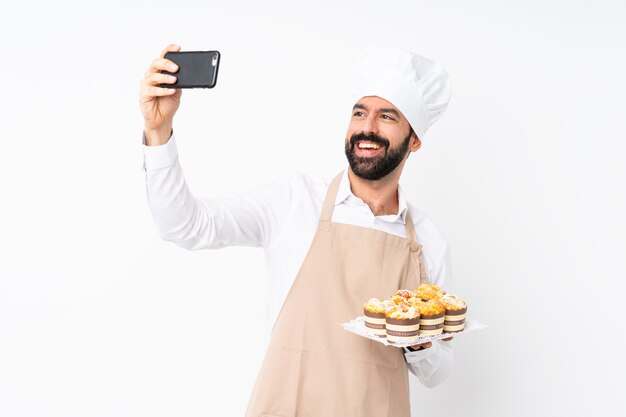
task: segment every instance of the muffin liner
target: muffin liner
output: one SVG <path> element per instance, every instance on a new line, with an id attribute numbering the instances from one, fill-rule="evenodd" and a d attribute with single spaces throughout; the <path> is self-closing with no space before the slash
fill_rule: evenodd
<path id="1" fill-rule="evenodd" d="M 374 340 L 387 346 L 397 347 L 401 348 L 440 339 L 451 337 L 458 337 L 458 336 L 482 330 L 488 326 L 466 317 L 465 327 L 462 331 L 451 333 L 443 333 L 431 336 L 418 336 L 414 339 L 403 342 L 389 343 L 385 338 L 381 338 L 373 335 L 366 330 L 363 315 L 346 323 L 340 324 L 344 329 L 363 337 Z"/>

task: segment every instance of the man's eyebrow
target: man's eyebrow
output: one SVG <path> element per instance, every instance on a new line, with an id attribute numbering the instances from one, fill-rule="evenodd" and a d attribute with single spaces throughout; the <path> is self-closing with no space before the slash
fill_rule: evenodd
<path id="1" fill-rule="evenodd" d="M 399 118 L 400 116 L 399 112 L 396 110 L 392 108 L 383 108 L 378 111 L 381 113 L 389 113 Z M 353 111 L 357 109 L 362 110 L 367 110 L 367 109 L 364 105 L 356 103 L 353 107 Z"/>
<path id="2" fill-rule="evenodd" d="M 392 108 L 384 108 L 379 110 L 381 111 L 379 112 L 384 113 L 389 113 L 395 115 L 396 117 L 400 117 L 400 115 L 398 111 Z"/>

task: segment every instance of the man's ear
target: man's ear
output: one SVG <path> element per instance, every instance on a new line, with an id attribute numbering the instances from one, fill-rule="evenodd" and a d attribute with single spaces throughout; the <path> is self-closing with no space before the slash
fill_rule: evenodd
<path id="1" fill-rule="evenodd" d="M 413 132 L 411 136 L 411 140 L 409 149 L 410 149 L 411 152 L 414 152 L 420 149 L 421 145 L 421 141 L 417 136 L 415 132 Z"/>

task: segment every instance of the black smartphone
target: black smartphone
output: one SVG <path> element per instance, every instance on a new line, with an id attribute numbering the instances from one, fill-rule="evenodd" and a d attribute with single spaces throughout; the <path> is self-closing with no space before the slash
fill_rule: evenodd
<path id="1" fill-rule="evenodd" d="M 163 56 L 177 64 L 179 68 L 177 72 L 173 73 L 166 71 L 162 71 L 162 73 L 173 75 L 177 77 L 176 83 L 172 84 L 161 84 L 160 87 L 171 88 L 213 88 L 216 84 L 218 71 L 220 60 L 220 53 L 217 51 L 187 51 L 183 52 L 168 52 Z"/>

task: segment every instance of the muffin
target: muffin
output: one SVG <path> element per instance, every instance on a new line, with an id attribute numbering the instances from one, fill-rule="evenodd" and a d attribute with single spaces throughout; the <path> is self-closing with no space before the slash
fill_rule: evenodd
<path id="1" fill-rule="evenodd" d="M 440 334 L 443 332 L 446 308 L 436 299 L 432 299 L 428 301 L 416 301 L 416 307 L 420 314 L 420 321 L 419 336 L 423 335 L 430 336 Z"/>
<path id="2" fill-rule="evenodd" d="M 414 297 L 412 297 L 406 300 L 406 304 L 413 307 L 417 307 L 419 303 L 423 302 L 420 298 Z"/>
<path id="3" fill-rule="evenodd" d="M 414 297 L 414 293 L 411 291 L 405 289 L 402 289 L 398 290 L 394 296 L 394 297 L 397 296 L 402 297 L 407 300 L 413 297 Z"/>
<path id="4" fill-rule="evenodd" d="M 439 299 L 440 303 L 446 308 L 443 331 L 446 333 L 460 332 L 464 329 L 466 313 L 467 313 L 467 302 L 455 295 L 447 294 Z"/>
<path id="5" fill-rule="evenodd" d="M 386 329 L 387 339 L 389 343 L 409 342 L 418 338 L 420 326 L 420 314 L 417 308 L 404 304 L 388 308 L 385 313 L 386 317 Z"/>
<path id="6" fill-rule="evenodd" d="M 406 304 L 407 300 L 408 299 L 401 295 L 396 294 L 392 296 L 390 300 L 394 305 L 399 306 L 405 304 Z"/>
<path id="7" fill-rule="evenodd" d="M 433 299 L 437 299 L 441 297 L 447 293 L 439 287 L 433 284 L 421 284 L 418 289 L 414 292 L 416 297 L 426 301 Z"/>
<path id="8" fill-rule="evenodd" d="M 370 333 L 382 338 L 386 337 L 385 316 L 385 311 L 389 304 L 394 304 L 387 300 L 383 300 L 376 298 L 370 298 L 364 305 L 364 319 L 366 330 Z"/>

